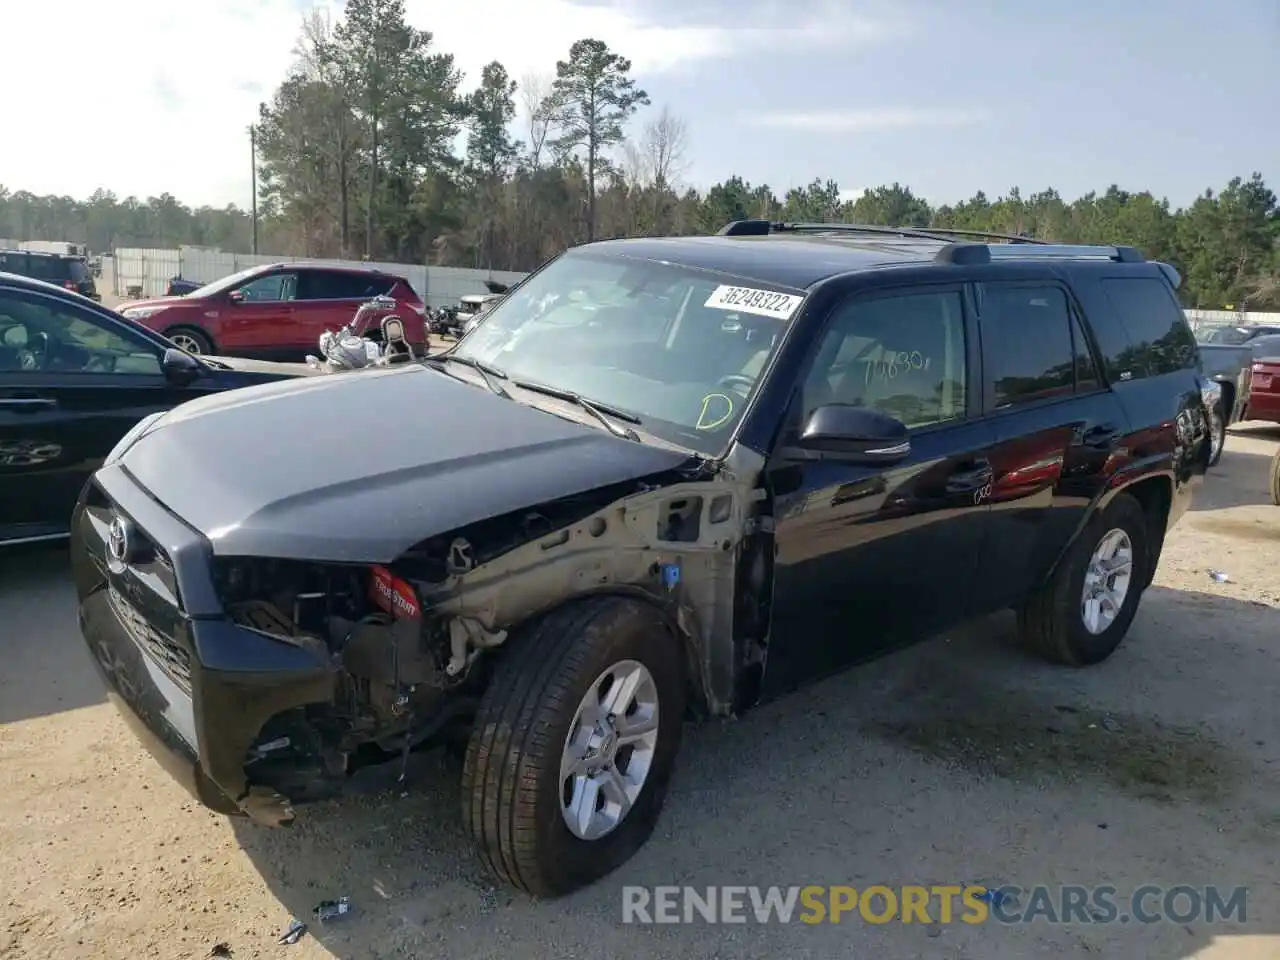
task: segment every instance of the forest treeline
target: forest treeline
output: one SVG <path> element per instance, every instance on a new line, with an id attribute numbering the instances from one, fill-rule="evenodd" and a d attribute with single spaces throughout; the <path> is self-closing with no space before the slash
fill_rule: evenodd
<path id="1" fill-rule="evenodd" d="M 302 23 L 293 71 L 262 107 L 257 122 L 260 252 L 281 255 L 379 260 L 526 271 L 570 245 L 599 237 L 706 233 L 738 218 L 971 228 L 1066 242 L 1130 244 L 1177 267 L 1185 279 L 1180 293 L 1187 307 L 1280 310 L 1280 207 L 1261 174 L 1242 175 L 1177 210 L 1148 191 L 1132 192 L 1115 186 L 1068 201 L 1052 188 L 1026 194 L 1015 188 L 995 200 L 980 192 L 962 203 L 935 206 L 898 182 L 868 190 L 854 200 L 844 199 L 835 179 L 820 180 L 783 192 L 733 176 L 702 191 L 681 182 L 693 146 L 687 124 L 672 107 L 652 105 L 626 58 L 594 38 L 580 40 L 545 74 L 513 78 L 499 62 L 487 64 L 473 89 L 467 89 L 452 55 L 437 48 L 430 33 L 406 24 L 403 0 L 349 0 L 336 24 L 314 13 Z M 121 198 L 102 188 L 85 200 L 0 188 L 0 237 L 79 240 L 97 251 L 120 246 L 172 247 L 190 243 L 249 253 L 254 233 L 250 212 L 237 206 L 188 208 L 172 195 Z"/>

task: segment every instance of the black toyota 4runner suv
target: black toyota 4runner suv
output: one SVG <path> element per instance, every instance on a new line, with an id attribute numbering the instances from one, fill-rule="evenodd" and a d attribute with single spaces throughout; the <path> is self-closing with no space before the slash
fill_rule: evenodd
<path id="1" fill-rule="evenodd" d="M 1088 666 L 1109 657 L 1128 631 L 1167 534 L 1205 473 L 1215 389 L 1199 377 L 1197 346 L 1175 298 L 1176 272 L 1128 248 L 1061 246 L 939 231 L 738 221 L 714 237 L 612 240 L 573 248 L 532 274 L 447 353 L 406 366 L 266 385 L 193 401 L 139 424 L 86 485 L 74 518 L 74 564 L 83 633 L 115 700 L 155 755 L 208 806 L 272 825 L 292 820 L 294 803 L 332 794 L 355 767 L 461 736 L 464 824 L 497 875 L 537 895 L 561 894 L 596 880 L 626 860 L 650 835 L 669 785 L 686 716 L 729 715 L 831 671 L 992 611 L 1016 608 L 1022 641 L 1056 663 Z"/>

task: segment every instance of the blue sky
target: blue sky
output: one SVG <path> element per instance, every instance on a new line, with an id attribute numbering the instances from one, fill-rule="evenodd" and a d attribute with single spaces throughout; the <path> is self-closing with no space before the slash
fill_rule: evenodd
<path id="1" fill-rule="evenodd" d="M 655 102 L 668 102 L 686 117 L 692 130 L 689 177 L 700 182 L 719 180 L 727 170 L 780 190 L 819 177 L 831 177 L 850 190 L 899 180 L 933 202 L 956 201 L 983 189 L 994 196 L 1017 184 L 1025 191 L 1053 186 L 1069 198 L 1116 183 L 1133 190 L 1149 189 L 1180 206 L 1233 177 L 1259 170 L 1280 190 L 1280 2 L 1276 0 L 1145 0 L 1049 2 L 1026 0 L 904 0 L 887 9 L 902 21 L 897 32 L 842 49 L 781 49 L 744 56 L 687 74 L 659 75 L 645 84 Z M 743 122 L 742 113 L 778 113 L 777 124 Z M 787 126 L 786 115 L 819 114 Z M 735 9 L 731 0 L 715 0 L 709 8 Z"/>
<path id="2" fill-rule="evenodd" d="M 1132 190 L 1149 189 L 1178 205 L 1258 169 L 1280 190 L 1280 0 L 1058 0 L 893 0 L 464 0 L 405 0 L 411 23 L 434 32 L 437 48 L 454 53 L 471 88 L 485 62 L 498 58 L 518 80 L 549 73 L 576 38 L 596 37 L 633 61 L 635 77 L 654 99 L 650 117 L 664 104 L 689 127 L 686 181 L 702 188 L 736 173 L 780 192 L 818 177 L 835 179 L 849 192 L 897 180 L 934 203 L 962 200 L 980 189 L 996 196 L 1016 184 L 1027 192 L 1053 185 L 1068 198 L 1115 183 Z M 302 12 L 314 5 L 337 16 L 341 0 L 216 0 L 201 6 L 198 18 L 171 0 L 64 0 L 59 13 L 78 28 L 60 35 L 56 64 L 47 58 L 47 20 L 36 5 L 19 4 L 5 16 L 8 74 L 33 78 L 43 95 L 6 101 L 6 129 L 19 132 L 0 147 L 0 183 L 11 189 L 85 197 L 98 187 L 143 197 L 169 192 L 188 204 L 249 204 L 248 124 L 291 65 Z M 85 104 L 71 124 L 48 110 L 47 103 Z"/>

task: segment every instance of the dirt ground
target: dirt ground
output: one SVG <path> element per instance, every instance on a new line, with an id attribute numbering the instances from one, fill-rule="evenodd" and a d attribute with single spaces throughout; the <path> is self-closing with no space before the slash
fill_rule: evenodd
<path id="1" fill-rule="evenodd" d="M 572 958 L 885 957 L 942 960 L 1085 957 L 1246 959 L 1280 958 L 1280 887 L 1277 883 L 1280 747 L 1280 511 L 1267 502 L 1264 476 L 1280 430 L 1249 424 L 1232 435 L 1221 466 L 1168 542 L 1162 567 L 1119 654 L 1085 672 L 1045 667 L 1011 651 L 1009 616 L 996 617 L 840 676 L 745 717 L 689 730 L 667 808 L 652 841 L 615 876 L 561 902 L 535 902 L 492 884 L 469 852 L 459 828 L 458 766 L 441 754 L 425 754 L 411 766 L 412 789 L 404 797 L 381 771 L 359 779 L 357 796 L 304 810 L 294 828 L 270 832 L 200 810 L 144 753 L 105 700 L 79 638 L 63 552 L 10 553 L 0 565 L 0 958 L 400 958 Z M 1125 892 L 1144 884 L 1248 887 L 1246 923 L 947 925 L 898 924 L 625 926 L 620 922 L 622 885 L 974 883 L 1113 885 Z M 290 919 L 339 894 L 352 897 L 354 912 L 287 947 L 275 943 Z"/>

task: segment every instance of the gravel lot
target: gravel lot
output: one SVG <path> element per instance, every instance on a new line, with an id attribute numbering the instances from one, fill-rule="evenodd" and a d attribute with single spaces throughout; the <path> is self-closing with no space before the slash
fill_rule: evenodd
<path id="1" fill-rule="evenodd" d="M 305 810 L 293 830 L 266 831 L 198 809 L 140 749 L 105 699 L 78 637 L 65 557 L 59 550 L 0 554 L 0 958 L 197 958 L 224 943 L 234 958 L 269 957 L 654 957 L 885 957 L 945 960 L 1043 957 L 1280 958 L 1280 890 L 1274 869 L 1280 852 L 1280 731 L 1274 697 L 1280 677 L 1280 512 L 1266 501 L 1265 473 L 1280 430 L 1251 424 L 1232 435 L 1222 464 L 1167 544 L 1165 559 L 1124 647 L 1107 663 L 1083 673 L 1044 667 L 1010 650 L 1011 617 L 996 617 L 833 679 L 739 720 L 690 730 L 669 804 L 651 843 L 621 873 L 565 901 L 538 903 L 491 885 L 466 848 L 458 825 L 457 765 L 441 754 L 423 754 L 410 769 L 415 786 L 404 798 L 379 771 L 359 779 L 357 796 Z M 960 883 L 1113 884 L 1124 892 L 1145 883 L 1250 887 L 1246 924 L 871 925 L 854 918 L 838 926 L 622 926 L 621 885 Z M 274 942 L 293 914 L 306 915 L 318 900 L 351 895 L 356 912 L 285 947 Z M 1209 568 L 1227 571 L 1232 582 L 1214 582 Z"/>

